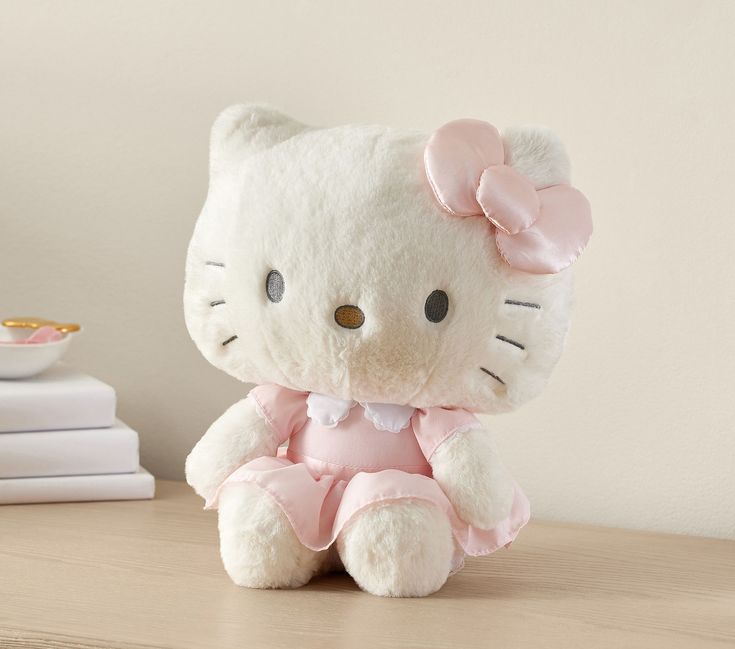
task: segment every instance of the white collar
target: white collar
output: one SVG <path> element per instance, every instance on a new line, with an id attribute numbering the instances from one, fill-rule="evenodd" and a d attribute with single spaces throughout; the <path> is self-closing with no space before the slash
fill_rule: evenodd
<path id="1" fill-rule="evenodd" d="M 314 421 L 328 428 L 336 427 L 340 422 L 347 418 L 352 408 L 356 406 L 358 402 L 312 392 L 307 396 L 307 416 Z M 415 411 L 414 407 L 406 405 L 375 403 L 360 403 L 364 410 L 364 417 L 370 421 L 377 430 L 397 433 L 407 427 Z"/>

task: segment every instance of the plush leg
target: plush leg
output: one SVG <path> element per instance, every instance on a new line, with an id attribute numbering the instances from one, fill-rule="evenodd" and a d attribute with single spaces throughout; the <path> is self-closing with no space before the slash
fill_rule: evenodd
<path id="1" fill-rule="evenodd" d="M 439 509 L 429 503 L 405 500 L 379 504 L 358 514 L 343 531 L 338 538 L 338 551 L 346 570 L 363 590 L 376 595 L 398 597 L 415 597 L 428 595 L 438 590 L 445 582 L 450 572 L 454 546 L 454 542 L 449 521 Z"/>
<path id="2" fill-rule="evenodd" d="M 244 482 L 228 485 L 221 493 L 219 499 L 219 517 L 220 551 L 225 569 L 232 580 L 238 585 L 253 588 L 294 588 L 304 585 L 319 571 L 327 552 L 314 552 L 300 543 L 284 513 L 268 494 L 255 485 Z"/>

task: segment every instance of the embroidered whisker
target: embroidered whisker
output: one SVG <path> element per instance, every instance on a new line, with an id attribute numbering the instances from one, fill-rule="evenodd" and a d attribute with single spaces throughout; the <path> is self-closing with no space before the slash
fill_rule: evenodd
<path id="1" fill-rule="evenodd" d="M 525 347 L 525 346 L 517 341 L 514 340 L 506 337 L 502 335 L 496 335 L 496 339 L 514 346 L 524 351 Z"/>
<path id="2" fill-rule="evenodd" d="M 481 371 L 482 371 L 503 385 L 505 385 L 505 382 L 498 376 L 489 370 L 483 367 L 480 367 Z"/>
<path id="3" fill-rule="evenodd" d="M 224 346 L 225 346 L 237 339 L 239 337 L 236 335 L 234 335 L 232 336 L 221 343 L 223 347 Z"/>
<path id="4" fill-rule="evenodd" d="M 504 304 L 510 305 L 526 307 L 536 309 L 541 309 L 541 305 L 535 303 L 520 301 L 516 300 L 506 299 Z"/>
<path id="5" fill-rule="evenodd" d="M 205 264 L 206 265 L 225 268 L 225 264 L 221 262 L 211 261 L 206 261 Z"/>
<path id="6" fill-rule="evenodd" d="M 226 303 L 225 300 L 216 300 L 211 302 L 210 301 L 210 306 L 213 307 L 225 304 Z"/>

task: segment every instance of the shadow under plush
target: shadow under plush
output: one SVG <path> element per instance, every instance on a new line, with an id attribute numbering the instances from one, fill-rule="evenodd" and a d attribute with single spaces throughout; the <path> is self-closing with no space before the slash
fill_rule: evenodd
<path id="1" fill-rule="evenodd" d="M 186 460 L 187 481 L 218 512 L 222 560 L 230 577 L 239 585 L 260 588 L 298 587 L 325 570 L 344 568 L 364 590 L 382 596 L 422 596 L 437 591 L 468 555 L 488 554 L 512 541 L 530 516 L 528 502 L 499 459 L 492 438 L 472 413 L 497 413 L 515 408 L 540 392 L 559 358 L 568 326 L 572 279 L 569 267 L 592 233 L 587 201 L 569 186 L 569 164 L 561 143 L 544 128 L 515 128 L 500 136 L 490 125 L 469 119 L 448 124 L 433 135 L 374 126 L 307 127 L 265 106 L 229 107 L 212 128 L 209 193 L 189 247 L 184 301 L 187 325 L 194 342 L 211 363 L 240 380 L 257 384 L 248 397 L 232 406 L 207 431 Z"/>

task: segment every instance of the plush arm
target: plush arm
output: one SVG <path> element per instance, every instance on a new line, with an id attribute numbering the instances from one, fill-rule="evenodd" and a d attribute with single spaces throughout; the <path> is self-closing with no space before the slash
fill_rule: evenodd
<path id="1" fill-rule="evenodd" d="M 430 458 L 434 478 L 440 485 L 462 520 L 480 529 L 490 529 L 509 515 L 514 497 L 514 482 L 500 459 L 490 433 L 482 428 L 474 428 L 454 434 L 440 444 Z"/>
<path id="2" fill-rule="evenodd" d="M 257 409 L 255 400 L 251 397 L 236 403 L 214 422 L 195 446 L 186 460 L 186 478 L 197 494 L 208 500 L 213 496 L 217 488 L 228 475 L 242 464 L 258 457 L 277 454 L 278 441 L 269 425 Z"/>

